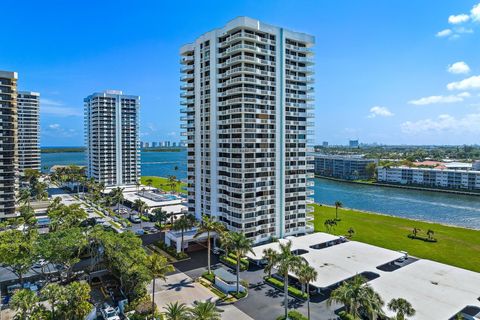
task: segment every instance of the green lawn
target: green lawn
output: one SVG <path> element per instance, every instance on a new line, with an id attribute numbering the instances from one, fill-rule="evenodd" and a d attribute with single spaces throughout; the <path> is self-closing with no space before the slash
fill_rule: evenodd
<path id="1" fill-rule="evenodd" d="M 155 176 L 142 176 L 141 178 L 141 182 L 143 185 L 147 185 L 147 181 L 148 179 L 152 179 L 152 186 L 159 189 L 169 192 L 171 192 L 172 190 L 170 185 L 169 184 L 168 178 L 161 177 Z M 186 187 L 186 183 L 177 183 L 176 187 L 173 191 L 186 194 L 186 190 L 181 189 L 184 187 Z"/>
<path id="2" fill-rule="evenodd" d="M 414 256 L 432 260 L 478 272 L 480 272 L 480 231 L 425 222 L 417 221 L 401 218 L 340 208 L 338 225 L 328 233 L 346 236 L 348 228 L 352 227 L 356 231 L 352 239 L 393 250 L 403 250 Z M 315 231 L 327 232 L 324 223 L 325 219 L 335 219 L 335 207 L 321 206 L 314 204 L 314 221 Z M 421 229 L 419 235 L 424 235 L 429 228 L 435 232 L 434 236 L 439 242 L 430 243 L 419 240 L 414 240 L 407 237 L 414 227 Z"/>

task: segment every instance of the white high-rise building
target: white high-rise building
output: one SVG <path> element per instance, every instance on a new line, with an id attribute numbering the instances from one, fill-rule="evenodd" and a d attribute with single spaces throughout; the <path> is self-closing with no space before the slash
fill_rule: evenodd
<path id="1" fill-rule="evenodd" d="M 17 96 L 18 112 L 18 162 L 20 175 L 27 169 L 41 170 L 41 166 L 39 137 L 40 133 L 40 94 L 36 92 L 20 91 Z"/>
<path id="2" fill-rule="evenodd" d="M 312 225 L 307 224 L 307 204 L 314 201 L 310 198 L 314 191 L 307 189 L 314 183 L 307 180 L 313 177 L 313 158 L 307 155 L 310 150 L 308 136 L 313 134 L 313 59 L 314 36 L 291 31 L 246 17 L 239 17 L 229 22 L 222 28 L 213 30 L 202 35 L 193 42 L 181 47 L 181 110 L 188 155 L 188 210 L 200 220 L 202 213 L 215 217 L 224 223 L 230 230 L 242 232 L 256 243 L 266 241 L 272 237 L 282 238 L 286 236 L 313 231 Z"/>
<path id="3" fill-rule="evenodd" d="M 140 96 L 124 95 L 121 91 L 109 90 L 101 93 L 95 93 L 84 99 L 85 119 L 85 132 L 87 151 L 87 177 L 92 177 L 98 182 L 104 183 L 106 187 L 113 186 L 133 185 L 139 180 L 140 172 L 139 114 Z"/>

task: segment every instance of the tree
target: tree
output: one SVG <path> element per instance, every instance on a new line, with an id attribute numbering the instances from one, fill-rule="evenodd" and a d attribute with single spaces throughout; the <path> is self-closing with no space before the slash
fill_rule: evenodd
<path id="1" fill-rule="evenodd" d="M 47 189 L 48 191 L 48 186 L 46 183 L 42 182 L 37 182 L 33 185 L 32 190 L 36 200 L 40 201 L 48 198 L 48 194 Z"/>
<path id="2" fill-rule="evenodd" d="M 82 320 L 91 312 L 93 306 L 88 302 L 90 298 L 90 286 L 85 282 L 73 282 L 68 285 L 64 287 L 64 292 L 61 299 L 58 304 L 58 309 L 61 319 Z"/>
<path id="3" fill-rule="evenodd" d="M 31 319 L 29 318 L 34 312 L 37 307 L 39 300 L 36 294 L 32 291 L 28 289 L 21 289 L 16 291 L 11 300 L 10 303 L 11 308 L 18 312 L 16 318 L 23 320 Z"/>
<path id="4" fill-rule="evenodd" d="M 412 229 L 412 233 L 414 237 L 416 237 L 418 232 L 422 231 L 421 230 L 421 229 L 415 227 Z"/>
<path id="5" fill-rule="evenodd" d="M 364 292 L 363 290 L 363 286 L 365 283 L 365 279 L 361 276 L 357 275 L 354 278 L 344 282 L 339 287 L 332 291 L 330 297 L 327 301 L 327 305 L 330 306 L 333 302 L 338 303 L 344 304 L 346 309 L 348 313 L 352 315 L 355 319 L 359 317 L 359 310 L 361 298 Z"/>
<path id="6" fill-rule="evenodd" d="M 150 177 L 149 179 L 148 179 L 145 181 L 148 187 L 152 187 L 153 181 Z"/>
<path id="7" fill-rule="evenodd" d="M 177 185 L 177 180 L 176 176 L 169 176 L 168 179 L 168 183 L 171 189 L 171 191 L 174 191 Z"/>
<path id="8" fill-rule="evenodd" d="M 194 221 L 192 217 L 190 216 L 183 215 L 183 216 L 175 221 L 172 227 L 172 230 L 177 231 L 181 231 L 181 250 L 183 253 L 184 249 L 184 232 L 190 229 L 194 226 Z"/>
<path id="9" fill-rule="evenodd" d="M 355 233 L 355 229 L 354 231 L 353 227 L 350 227 L 347 231 L 349 239 L 350 238 L 352 238 Z"/>
<path id="10" fill-rule="evenodd" d="M 29 188 L 24 188 L 20 190 L 19 195 L 18 202 L 28 207 L 31 207 L 30 203 L 31 201 L 31 196 L 32 190 Z"/>
<path id="11" fill-rule="evenodd" d="M 276 254 L 277 254 L 275 250 L 271 248 L 268 248 L 263 250 L 263 259 L 266 260 L 267 260 L 267 264 L 265 265 L 264 272 L 268 274 L 268 277 L 271 277 L 271 274 L 275 264 Z"/>
<path id="12" fill-rule="evenodd" d="M 338 218 L 338 208 L 344 207 L 343 206 L 342 202 L 338 201 L 335 202 L 336 215 L 335 219 L 336 221 L 340 220 Z"/>
<path id="13" fill-rule="evenodd" d="M 368 284 L 363 287 L 363 293 L 360 300 L 360 305 L 363 310 L 369 315 L 369 319 L 377 319 L 378 315 L 383 315 L 383 310 L 384 302 L 378 293 L 373 290 Z"/>
<path id="14" fill-rule="evenodd" d="M 139 199 L 135 199 L 133 204 L 133 208 L 142 216 L 143 216 L 143 213 L 148 210 L 148 206 L 143 200 Z"/>
<path id="15" fill-rule="evenodd" d="M 407 316 L 414 316 L 416 312 L 415 310 L 409 302 L 405 299 L 401 298 L 396 298 L 398 299 L 393 299 L 389 302 L 387 306 L 389 310 L 396 312 L 396 320 L 404 320 L 406 315 Z"/>
<path id="16" fill-rule="evenodd" d="M 198 302 L 191 310 L 191 314 L 194 320 L 221 320 L 221 316 L 220 311 L 213 302 L 206 300 L 208 301 L 202 302 Z"/>
<path id="17" fill-rule="evenodd" d="M 159 223 L 161 224 L 159 225 L 164 225 L 166 222 L 168 218 L 168 216 L 166 212 L 161 208 L 154 208 L 152 212 L 154 216 L 153 215 L 153 220 Z"/>
<path id="18" fill-rule="evenodd" d="M 23 178 L 29 185 L 33 185 L 37 182 L 40 177 L 40 172 L 37 170 L 28 168 L 24 170 L 23 174 Z"/>
<path id="19" fill-rule="evenodd" d="M 255 254 L 252 249 L 252 240 L 248 239 L 243 233 L 234 232 L 230 232 L 230 244 L 229 244 L 231 252 L 236 256 L 236 275 L 237 279 L 236 284 L 236 290 L 237 296 L 239 293 L 239 286 L 240 278 L 239 280 L 240 270 L 240 265 L 242 257 L 246 255 L 249 252 Z"/>
<path id="20" fill-rule="evenodd" d="M 207 233 L 207 242 L 208 272 L 210 275 L 211 271 L 211 248 L 210 250 L 211 244 L 211 233 L 221 234 L 225 229 L 224 225 L 221 222 L 213 220 L 212 218 L 206 215 L 202 215 L 202 221 L 198 227 L 196 234 L 195 233 L 194 238 L 196 238 L 205 233 Z"/>
<path id="21" fill-rule="evenodd" d="M 123 194 L 124 188 L 117 187 L 112 190 L 110 196 L 111 199 L 113 204 L 116 205 L 117 205 L 117 212 L 118 212 L 120 208 L 120 204 L 122 204 L 124 200 L 124 196 Z"/>
<path id="22" fill-rule="evenodd" d="M 21 284 L 23 285 L 23 277 L 33 265 L 35 257 L 34 246 L 37 236 L 36 230 L 26 233 L 24 233 L 15 229 L 0 232 L 0 264 L 7 268 L 19 278 Z"/>
<path id="23" fill-rule="evenodd" d="M 163 314 L 165 320 L 188 320 L 191 318 L 189 308 L 183 303 L 180 304 L 177 302 L 173 303 L 171 303 L 167 304 L 165 308 L 166 310 Z"/>
<path id="24" fill-rule="evenodd" d="M 431 240 L 433 238 L 434 232 L 432 229 L 428 229 L 427 233 L 426 233 L 429 240 Z"/>
<path id="25" fill-rule="evenodd" d="M 288 319 L 288 276 L 289 272 L 295 272 L 303 261 L 301 257 L 296 255 L 292 253 L 292 244 L 290 240 L 287 244 L 279 244 L 279 251 L 276 255 L 275 259 L 275 263 L 279 274 L 281 274 L 284 280 L 284 298 L 285 318 Z"/>
<path id="26" fill-rule="evenodd" d="M 62 229 L 67 229 L 79 226 L 82 221 L 88 217 L 88 215 L 82 207 L 77 203 L 69 205 L 68 206 L 60 203 L 53 207 L 47 210 L 48 217 L 50 218 L 50 231 L 56 231 Z"/>
<path id="27" fill-rule="evenodd" d="M 310 319 L 310 291 L 309 287 L 310 283 L 311 282 L 316 280 L 318 276 L 318 272 L 304 261 L 302 261 L 295 273 L 296 273 L 298 279 L 302 286 L 302 293 L 305 285 L 306 285 L 307 301 L 308 319 Z"/>
<path id="28" fill-rule="evenodd" d="M 370 163 L 368 163 L 365 168 L 366 172 L 367 175 L 369 179 L 371 179 L 375 178 L 376 172 L 376 167 L 377 167 L 376 163 L 372 162 Z"/>
<path id="29" fill-rule="evenodd" d="M 40 292 L 42 297 L 49 302 L 51 309 L 51 318 L 55 320 L 55 306 L 56 308 L 58 302 L 62 299 L 63 291 L 63 287 L 56 283 L 50 283 L 44 287 Z"/>
<path id="30" fill-rule="evenodd" d="M 137 195 L 139 193 L 139 189 L 141 185 L 140 181 L 136 181 L 135 183 Z"/>
<path id="31" fill-rule="evenodd" d="M 174 267 L 170 264 L 168 262 L 167 258 L 158 254 L 154 253 L 146 258 L 145 265 L 150 274 L 152 281 L 152 312 L 154 312 L 156 308 L 155 309 L 155 304 L 154 300 L 155 296 L 155 286 L 156 278 L 163 279 L 161 280 L 166 280 L 166 273 L 170 273 L 175 271 Z"/>
<path id="32" fill-rule="evenodd" d="M 37 220 L 35 216 L 35 212 L 32 207 L 24 205 L 19 208 L 20 216 L 21 219 L 25 226 L 29 228 L 29 229 L 35 227 L 37 223 Z"/>

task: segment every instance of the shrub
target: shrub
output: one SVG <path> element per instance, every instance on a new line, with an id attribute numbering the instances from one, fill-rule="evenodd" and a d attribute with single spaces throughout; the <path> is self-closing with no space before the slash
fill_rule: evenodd
<path id="1" fill-rule="evenodd" d="M 288 312 L 288 318 L 291 320 L 308 320 L 308 318 L 299 312 L 295 310 L 293 310 Z M 278 316 L 277 320 L 285 320 L 285 316 L 283 315 L 279 317 Z"/>
<path id="2" fill-rule="evenodd" d="M 164 243 L 164 242 L 160 241 L 156 243 L 157 247 L 166 252 L 170 255 L 179 260 L 187 259 L 189 257 L 186 253 L 182 252 L 177 253 L 176 249 L 174 247 L 168 246 Z"/>
<path id="3" fill-rule="evenodd" d="M 306 293 L 302 293 L 301 290 L 289 285 L 288 287 L 288 291 L 291 295 L 300 299 L 306 300 L 307 299 L 307 295 Z M 284 288 L 284 282 L 281 281 L 272 277 L 265 277 L 265 281 L 266 281 L 281 290 L 285 289 Z"/>
<path id="4" fill-rule="evenodd" d="M 202 274 L 202 277 L 213 283 L 214 283 L 215 276 L 214 275 L 214 274 L 206 272 Z"/>
<path id="5" fill-rule="evenodd" d="M 237 261 L 235 261 L 237 260 L 227 256 L 221 256 L 220 259 L 222 262 L 231 267 L 236 269 Z M 246 264 L 241 261 L 240 262 L 240 270 L 243 271 L 247 270 L 248 268 L 248 263 Z"/>
<path id="6" fill-rule="evenodd" d="M 354 316 L 350 314 L 343 310 L 344 311 L 340 311 L 338 315 L 341 320 L 357 320 Z"/>

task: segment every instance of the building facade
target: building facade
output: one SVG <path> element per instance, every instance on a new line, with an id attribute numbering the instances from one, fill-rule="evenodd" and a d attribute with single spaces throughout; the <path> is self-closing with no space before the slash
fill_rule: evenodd
<path id="1" fill-rule="evenodd" d="M 183 127 L 187 147 L 188 201 L 189 211 L 199 219 L 204 214 L 212 216 L 223 222 L 230 230 L 242 232 L 256 243 L 266 241 L 272 237 L 278 238 L 313 230 L 306 222 L 307 204 L 313 202 L 310 197 L 314 192 L 307 188 L 314 183 L 307 180 L 313 177 L 313 158 L 308 156 L 310 140 L 308 136 L 313 134 L 313 51 L 314 37 L 303 33 L 294 32 L 245 17 L 239 17 L 229 22 L 225 27 L 208 32 L 181 48 L 181 98 Z"/>
<path id="2" fill-rule="evenodd" d="M 379 167 L 377 174 L 379 182 L 383 182 L 410 185 L 416 185 L 437 188 L 476 190 L 480 190 L 480 171 L 470 170 L 435 169 L 429 168 L 394 167 Z"/>
<path id="3" fill-rule="evenodd" d="M 111 90 L 93 94 L 84 99 L 85 121 L 85 134 L 87 150 L 87 175 L 94 178 L 97 182 L 104 183 L 106 187 L 132 185 L 139 181 L 140 173 L 139 115 L 140 96 L 125 95 L 120 91 Z"/>
<path id="4" fill-rule="evenodd" d="M 15 197 L 18 187 L 18 164 L 17 137 L 18 120 L 17 97 L 17 82 L 18 76 L 16 72 L 0 71 L 0 173 L 0 219 L 10 216 L 15 215 Z"/>
<path id="5" fill-rule="evenodd" d="M 363 179 L 368 179 L 372 178 L 367 171 L 367 166 L 370 164 L 376 164 L 379 162 L 374 159 L 366 159 L 361 156 L 352 156 L 315 154 L 315 174 L 321 176 L 350 180 Z"/>
<path id="6" fill-rule="evenodd" d="M 35 92 L 20 91 L 17 96 L 18 112 L 18 163 L 20 175 L 26 169 L 32 169 L 40 171 L 41 167 L 40 150 L 40 94 Z"/>

